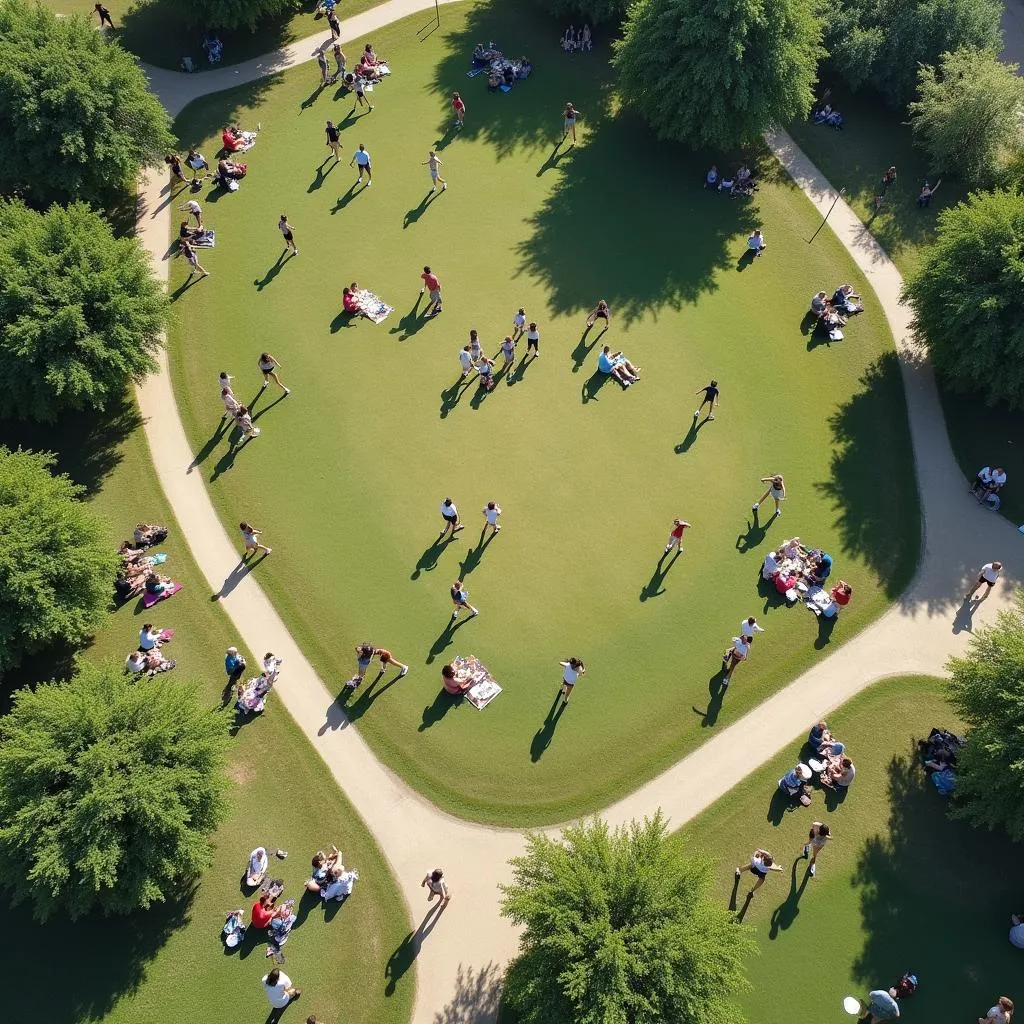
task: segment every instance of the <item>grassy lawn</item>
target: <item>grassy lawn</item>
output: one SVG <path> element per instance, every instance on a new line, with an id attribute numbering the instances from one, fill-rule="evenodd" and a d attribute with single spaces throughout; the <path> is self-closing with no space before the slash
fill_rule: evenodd
<path id="1" fill-rule="evenodd" d="M 797 761 L 803 736 L 683 829 L 679 841 L 709 852 L 719 863 L 723 901 L 733 894 L 733 870 L 759 845 L 771 851 L 785 871 L 772 875 L 753 900 L 744 920 L 756 928 L 762 953 L 748 964 L 752 989 L 741 999 L 747 1019 L 762 1024 L 786 1024 L 802 1017 L 793 1007 L 815 1007 L 814 1020 L 843 1020 L 842 997 L 893 984 L 907 969 L 918 973 L 920 988 L 902 1011 L 909 1021 L 975 1020 L 1002 994 L 1019 995 L 1019 952 L 1008 943 L 1009 914 L 1018 903 L 1019 886 L 1012 866 L 1020 861 L 1021 849 L 1001 836 L 973 830 L 946 817 L 947 806 L 918 766 L 915 743 L 934 726 L 956 727 L 957 721 L 943 699 L 943 681 L 931 678 L 893 678 L 876 685 L 828 717 L 831 730 L 845 742 L 859 772 L 843 803 L 828 810 L 819 790 L 811 807 L 785 811 L 777 798 L 776 780 Z M 807 875 L 807 861 L 799 858 L 811 820 L 829 823 L 835 838 L 819 858 L 816 878 Z M 739 887 L 739 907 L 743 905 L 750 877 L 745 873 Z"/>
<path id="2" fill-rule="evenodd" d="M 353 897 L 335 913 L 307 903 L 286 950 L 286 971 L 306 991 L 302 1005 L 325 1019 L 400 1024 L 409 1018 L 414 984 L 411 971 L 389 995 L 385 967 L 407 932 L 404 906 L 384 858 L 314 752 L 279 703 L 272 699 L 266 715 L 244 726 L 232 741 L 230 813 L 215 837 L 214 862 L 195 887 L 181 892 L 167 905 L 129 919 L 95 917 L 73 924 L 60 920 L 38 927 L 25 910 L 4 910 L 9 935 L 16 936 L 5 953 L 8 970 L 21 980 L 8 997 L 7 1020 L 170 1024 L 182 1017 L 185 979 L 189 1002 L 209 1021 L 263 1020 L 267 1009 L 259 982 L 268 965 L 259 942 L 244 943 L 240 955 L 226 955 L 218 936 L 227 910 L 252 903 L 240 894 L 239 879 L 249 851 L 260 844 L 289 851 L 289 859 L 273 863 L 291 895 L 300 893 L 313 850 L 333 840 L 362 875 Z M 163 678 L 169 686 L 185 676 L 202 681 L 212 705 L 221 699 L 223 650 L 236 639 L 190 557 L 157 484 L 134 405 L 98 418 L 69 417 L 58 430 L 32 430 L 4 423 L 0 435 L 3 444 L 58 450 L 61 469 L 89 488 L 93 505 L 108 523 L 111 546 L 123 539 L 138 520 L 163 521 L 171 525 L 166 570 L 185 587 L 152 620 L 177 630 L 168 652 L 179 665 Z M 113 613 L 84 658 L 122 658 L 136 643 L 141 620 L 133 602 Z M 38 658 L 4 681 L 4 692 L 68 671 L 59 659 Z M 51 961 L 59 949 L 61 985 L 48 985 L 44 965 Z"/>
<path id="3" fill-rule="evenodd" d="M 312 69 L 198 101 L 177 122 L 182 139 L 212 139 L 227 117 L 264 126 L 238 194 L 200 193 L 219 244 L 202 258 L 212 277 L 190 287 L 175 260 L 172 362 L 181 412 L 215 503 L 230 523 L 244 504 L 276 550 L 259 573 L 322 677 L 340 684 L 353 673 L 352 645 L 366 638 L 389 647 L 414 670 L 386 693 L 362 693 L 350 711 L 379 755 L 429 797 L 457 814 L 506 823 L 553 822 L 601 805 L 695 747 L 705 734 L 709 683 L 742 616 L 759 614 L 769 630 L 721 714 L 730 721 L 811 664 L 831 642 L 805 608 L 785 609 L 758 587 L 759 565 L 770 544 L 794 533 L 831 551 L 857 596 L 830 640 L 835 645 L 878 615 L 911 577 L 920 541 L 904 404 L 890 336 L 875 308 L 848 326 L 848 343 L 823 347 L 805 333 L 804 313 L 813 290 L 851 280 L 868 294 L 851 261 L 827 232 L 806 245 L 818 218 L 808 203 L 764 161 L 765 184 L 750 203 L 705 193 L 699 185 L 710 156 L 658 145 L 637 121 L 611 114 L 606 51 L 575 61 L 557 53 L 555 24 L 523 21 L 507 4 L 461 4 L 443 11 L 441 30 L 418 42 L 416 17 L 374 34 L 397 73 L 373 93 L 376 109 L 357 118 L 333 88 L 317 91 Z M 474 385 L 456 392 L 459 350 L 473 326 L 493 353 L 521 304 L 540 325 L 542 355 L 488 396 Z M 280 358 L 291 398 L 269 389 L 255 407 L 262 436 L 238 452 L 218 429 L 217 372 L 230 371 L 245 402 L 259 389 L 256 357 L 267 348 Z M 439 669 L 456 653 L 478 654 L 506 689 L 483 714 L 439 695 Z M 464 76 L 476 39 L 495 39 L 507 52 L 531 54 L 538 71 L 506 96 Z M 644 380 L 626 392 L 595 374 L 598 330 L 581 337 L 586 311 L 603 295 L 616 317 L 606 340 L 645 368 Z M 381 326 L 339 316 L 341 287 L 355 277 L 397 308 Z M 545 716 L 560 679 L 559 660 L 577 653 L 590 672 L 555 730 Z M 784 471 L 789 495 L 781 521 L 753 523 L 749 512 L 763 474 Z M 693 391 L 717 377 L 724 393 L 717 421 L 692 430 Z M 445 311 L 429 322 L 418 299 L 420 269 L 431 263 L 445 286 Z M 461 576 L 482 616 L 450 633 L 448 587 Z M 693 522 L 686 553 L 669 571 L 656 565 L 674 516 Z M 454 543 L 437 547 L 439 501 L 453 495 L 469 525 Z M 579 146 L 552 153 L 568 97 L 584 112 Z M 357 193 L 347 158 L 362 141 L 374 159 L 374 186 Z M 505 531 L 483 548 L 479 543 L 482 506 L 492 498 L 505 508 Z M 438 147 L 451 187 L 431 198 L 423 159 Z M 344 163 L 323 163 L 326 117 L 343 126 Z M 749 230 L 763 223 L 770 252 L 751 267 L 741 258 Z M 452 89 L 463 89 L 469 110 L 466 129 L 454 134 L 446 101 Z M 302 253 L 282 263 L 276 221 L 285 212 Z M 872 487 L 879 472 L 896 487 Z"/>

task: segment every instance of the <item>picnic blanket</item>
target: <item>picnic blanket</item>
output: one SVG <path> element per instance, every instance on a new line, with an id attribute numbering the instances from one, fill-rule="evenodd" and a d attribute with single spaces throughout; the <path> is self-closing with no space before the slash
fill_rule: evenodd
<path id="1" fill-rule="evenodd" d="M 192 238 L 191 243 L 194 247 L 211 248 L 215 248 L 215 231 L 211 229 L 205 231 L 201 234 Z"/>
<path id="2" fill-rule="evenodd" d="M 466 693 L 467 700 L 475 707 L 482 710 L 502 691 L 502 687 L 498 684 L 484 665 L 473 655 L 455 657 L 452 663 L 456 679 L 462 681 L 468 678 L 473 680 L 473 684 Z"/>
<path id="3" fill-rule="evenodd" d="M 154 594 L 146 593 L 143 598 L 143 607 L 149 609 L 159 601 L 170 598 L 183 588 L 181 583 L 175 583 L 160 594 Z"/>
<path id="4" fill-rule="evenodd" d="M 355 294 L 360 307 L 368 319 L 377 324 L 381 323 L 393 311 L 393 307 L 386 304 L 376 295 L 365 289 L 359 289 Z"/>

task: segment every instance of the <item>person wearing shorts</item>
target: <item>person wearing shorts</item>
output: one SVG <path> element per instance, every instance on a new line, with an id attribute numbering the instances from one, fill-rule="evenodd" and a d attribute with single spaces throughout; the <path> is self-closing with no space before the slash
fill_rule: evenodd
<path id="1" fill-rule="evenodd" d="M 194 200 L 187 200 L 183 205 L 179 207 L 179 211 L 186 212 L 189 219 L 194 217 L 198 229 L 203 230 L 202 212 L 200 204 Z"/>
<path id="2" fill-rule="evenodd" d="M 444 524 L 441 534 L 442 539 L 450 530 L 453 537 L 455 533 L 465 528 L 459 519 L 459 514 L 456 505 L 450 497 L 446 497 L 442 502 L 440 506 L 440 511 Z"/>
<path id="3" fill-rule="evenodd" d="M 431 270 L 430 265 L 423 266 L 423 272 L 420 276 L 423 283 L 420 293 L 421 297 L 425 290 L 429 290 L 430 306 L 427 312 L 428 316 L 438 315 L 442 310 L 442 299 L 441 284 L 438 278 Z"/>
<path id="4" fill-rule="evenodd" d="M 739 879 L 744 871 L 749 871 L 755 879 L 753 886 L 746 896 L 749 901 L 754 894 L 763 884 L 771 871 L 783 871 L 782 866 L 775 863 L 771 854 L 767 851 L 759 848 L 752 854 L 749 865 L 735 867 L 735 878 Z"/>
<path id="5" fill-rule="evenodd" d="M 336 164 L 340 158 L 339 149 L 340 151 L 340 134 L 337 128 L 330 119 L 326 123 L 325 135 L 326 134 L 327 145 L 334 154 Z"/>
<path id="6" fill-rule="evenodd" d="M 372 643 L 365 642 L 355 646 L 355 651 L 357 658 L 357 667 L 356 674 L 345 683 L 346 690 L 353 690 L 361 684 L 377 650 Z"/>
<path id="7" fill-rule="evenodd" d="M 276 373 L 276 370 L 280 365 L 279 361 L 269 352 L 263 352 L 258 360 L 258 366 L 263 375 L 263 382 L 261 386 L 261 391 L 267 387 L 271 378 L 280 387 L 286 396 L 290 394 L 290 389 L 283 385 Z"/>
<path id="8" fill-rule="evenodd" d="M 370 155 L 365 149 L 364 145 L 360 143 L 350 162 L 350 167 L 354 162 L 357 166 L 358 175 L 356 185 L 362 182 L 363 173 L 365 172 L 367 177 L 367 187 L 372 186 L 372 176 Z"/>
<path id="9" fill-rule="evenodd" d="M 679 553 L 683 552 L 682 538 L 685 529 L 691 526 L 687 521 L 678 518 L 674 520 L 672 529 L 662 557 L 667 554 L 674 548 L 678 548 Z"/>
<path id="10" fill-rule="evenodd" d="M 606 300 L 602 299 L 598 303 L 594 310 L 589 315 L 586 322 L 587 328 L 593 327 L 599 317 L 605 321 L 605 330 L 610 326 L 610 309 Z"/>
<path id="11" fill-rule="evenodd" d="M 563 679 L 561 688 L 562 706 L 566 706 L 579 676 L 585 673 L 586 667 L 581 659 L 572 657 L 559 663 L 563 670 Z"/>
<path id="12" fill-rule="evenodd" d="M 574 145 L 576 142 L 576 133 L 575 128 L 579 113 L 571 102 L 566 104 L 563 116 L 564 122 L 564 129 L 562 142 L 571 132 Z"/>
<path id="13" fill-rule="evenodd" d="M 273 549 L 261 543 L 258 539 L 262 532 L 243 520 L 238 526 L 242 535 L 245 551 L 243 558 L 248 558 L 251 553 L 261 550 L 269 555 Z"/>
<path id="14" fill-rule="evenodd" d="M 368 108 L 368 112 L 372 112 L 374 106 L 365 98 L 365 82 L 361 74 L 354 74 L 353 86 L 355 97 L 355 102 L 353 108 L 353 114 L 359 106 L 365 104 Z M 359 67 L 355 70 L 359 71 Z"/>
<path id="15" fill-rule="evenodd" d="M 473 360 L 470 346 L 466 344 L 459 354 L 461 373 L 461 379 L 465 380 L 473 370 Z"/>
<path id="16" fill-rule="evenodd" d="M 490 526 L 493 535 L 500 531 L 502 527 L 497 521 L 502 513 L 501 507 L 495 502 L 491 500 L 482 511 L 485 518 L 485 524 L 481 533 L 486 532 L 487 527 Z"/>
<path id="17" fill-rule="evenodd" d="M 525 333 L 527 321 L 525 308 L 520 307 L 513 318 L 513 328 L 512 337 L 516 342 Z"/>
<path id="18" fill-rule="evenodd" d="M 431 193 L 436 192 L 437 184 L 440 180 L 443 192 L 447 187 L 447 181 L 439 175 L 439 169 L 443 162 L 436 154 L 435 151 L 429 151 L 428 160 L 422 164 L 429 167 L 432 184 Z"/>
<path id="19" fill-rule="evenodd" d="M 832 838 L 829 826 L 825 823 L 814 821 L 810 828 L 808 842 L 804 845 L 802 854 L 805 858 L 810 857 L 809 874 L 813 877 L 816 873 L 816 858 L 825 847 L 828 841 Z"/>
<path id="20" fill-rule="evenodd" d="M 386 672 L 388 666 L 394 666 L 400 668 L 399 678 L 403 677 L 408 673 L 409 669 L 408 665 L 397 660 L 389 649 L 382 648 L 377 648 L 374 652 L 379 659 L 381 666 L 381 673 Z"/>
<path id="21" fill-rule="evenodd" d="M 443 909 L 450 901 L 451 895 L 444 878 L 442 869 L 437 868 L 427 874 L 420 886 L 428 888 L 427 903 L 432 902 L 435 896 L 440 897 L 439 907 Z"/>
<path id="22" fill-rule="evenodd" d="M 527 356 L 532 351 L 535 356 L 539 356 L 539 331 L 535 322 L 531 322 L 528 326 L 526 333 L 527 349 Z"/>
<path id="23" fill-rule="evenodd" d="M 193 175 L 192 182 L 195 183 L 199 178 L 199 172 L 209 170 L 209 164 L 202 155 L 193 148 L 189 150 L 186 160 L 187 165 L 193 170 Z"/>
<path id="24" fill-rule="evenodd" d="M 179 241 L 179 253 L 185 257 L 191 268 L 189 275 L 189 279 L 198 271 L 203 277 L 209 276 L 209 272 L 199 264 L 197 255 L 191 243 L 186 238 Z"/>
<path id="25" fill-rule="evenodd" d="M 752 510 L 756 515 L 762 503 L 771 496 L 775 504 L 774 516 L 779 517 L 781 513 L 781 502 L 786 496 L 783 475 L 775 474 L 760 478 L 760 482 L 769 485 L 768 489 L 752 506 Z"/>
<path id="26" fill-rule="evenodd" d="M 720 392 L 716 380 L 712 379 L 709 385 L 695 392 L 695 395 L 702 395 L 704 396 L 698 409 L 694 411 L 693 418 L 698 419 L 705 405 L 709 406 L 708 421 L 714 421 L 715 417 L 714 410 L 718 403 L 719 396 Z"/>
<path id="27" fill-rule="evenodd" d="M 510 371 L 515 361 L 516 343 L 514 339 L 510 336 L 506 336 L 502 341 L 501 350 L 503 358 L 502 372 L 506 371 Z M 513 374 L 509 372 L 507 378 L 507 382 L 510 386 L 513 381 Z"/>
<path id="28" fill-rule="evenodd" d="M 281 214 L 279 220 L 278 227 L 281 232 L 285 242 L 286 251 L 291 248 L 296 256 L 300 253 L 295 243 L 293 235 L 293 229 L 288 220 L 286 214 Z"/>
<path id="29" fill-rule="evenodd" d="M 462 609 L 469 609 L 471 618 L 478 615 L 478 610 L 468 602 L 468 593 L 463 588 L 463 580 L 455 580 L 450 589 L 450 593 L 454 608 L 451 618 L 455 620 Z"/>
<path id="30" fill-rule="evenodd" d="M 723 692 L 727 689 L 737 665 L 746 659 L 750 650 L 752 638 L 741 636 L 732 638 L 732 646 L 723 653 L 723 663 L 726 669 L 726 676 L 722 686 Z"/>
<path id="31" fill-rule="evenodd" d="M 177 154 L 170 153 L 165 156 L 165 162 L 169 167 L 173 176 L 185 184 L 188 184 L 188 180 L 184 175 L 180 158 Z"/>
<path id="32" fill-rule="evenodd" d="M 984 597 L 987 597 L 991 592 L 993 587 L 998 580 L 1003 567 L 1002 563 L 998 561 L 993 561 L 982 566 L 982 568 L 973 587 L 967 594 L 964 600 L 969 601 L 978 589 L 984 584 L 987 588 Z"/>

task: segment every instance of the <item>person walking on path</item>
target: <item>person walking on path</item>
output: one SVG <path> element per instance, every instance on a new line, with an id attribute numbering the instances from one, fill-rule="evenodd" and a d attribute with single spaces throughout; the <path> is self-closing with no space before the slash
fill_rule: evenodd
<path id="1" fill-rule="evenodd" d="M 451 105 L 455 115 L 455 125 L 456 129 L 461 129 L 464 125 L 464 121 L 466 110 L 466 106 L 458 91 L 453 93 Z"/>
<path id="2" fill-rule="evenodd" d="M 749 865 L 735 867 L 735 878 L 739 879 L 744 871 L 749 871 L 756 880 L 747 895 L 748 900 L 752 898 L 754 894 L 764 883 L 770 872 L 783 870 L 782 866 L 775 863 L 771 854 L 767 851 L 759 848 L 752 854 Z"/>
<path id="3" fill-rule="evenodd" d="M 197 226 L 201 231 L 203 227 L 201 206 L 197 201 L 190 199 L 179 207 L 179 211 L 183 212 L 187 211 L 187 220 L 194 217 Z"/>
<path id="4" fill-rule="evenodd" d="M 209 272 L 199 263 L 197 254 L 192 244 L 186 239 L 181 239 L 179 243 L 179 252 L 187 261 L 191 267 L 187 280 L 190 280 L 194 273 L 198 272 L 204 277 L 209 276 Z"/>
<path id="5" fill-rule="evenodd" d="M 165 162 L 169 167 L 172 175 L 184 184 L 188 185 L 188 180 L 184 175 L 181 158 L 175 153 L 168 153 L 165 157 Z"/>
<path id="6" fill-rule="evenodd" d="M 752 638 L 741 636 L 732 638 L 732 646 L 723 653 L 723 664 L 726 670 L 726 676 L 722 686 L 723 692 L 727 689 L 737 665 L 746 660 L 751 648 Z"/>
<path id="7" fill-rule="evenodd" d="M 664 550 L 662 558 L 670 552 L 674 548 L 678 548 L 680 555 L 683 551 L 683 547 L 682 540 L 685 529 L 690 528 L 691 524 L 684 520 L 678 518 L 674 520 L 670 536 Z"/>
<path id="8" fill-rule="evenodd" d="M 465 526 L 460 522 L 458 510 L 454 502 L 450 497 L 446 497 L 442 502 L 440 506 L 440 511 L 444 524 L 440 537 L 443 539 L 450 530 L 452 537 Z"/>
<path id="9" fill-rule="evenodd" d="M 443 910 L 450 902 L 451 894 L 446 882 L 441 868 L 437 868 L 432 871 L 428 872 L 422 882 L 421 887 L 428 887 L 427 902 L 431 903 L 435 897 L 440 897 L 439 907 Z"/>
<path id="10" fill-rule="evenodd" d="M 340 160 L 340 134 L 337 128 L 331 120 L 327 120 L 325 129 L 326 139 L 326 144 L 334 154 L 335 164 Z"/>
<path id="11" fill-rule="evenodd" d="M 717 380 L 712 379 L 706 387 L 697 390 L 694 395 L 703 395 L 702 401 L 700 405 L 693 415 L 694 420 L 698 419 L 705 405 L 709 406 L 708 417 L 709 422 L 715 420 L 714 410 L 718 406 L 720 393 Z"/>
<path id="12" fill-rule="evenodd" d="M 582 660 L 571 656 L 567 660 L 558 662 L 563 669 L 563 679 L 561 687 L 562 705 L 566 707 L 574 687 L 579 677 L 586 672 L 586 667 Z"/>
<path id="13" fill-rule="evenodd" d="M 760 478 L 760 482 L 769 485 L 767 490 L 752 506 L 752 511 L 757 514 L 762 503 L 767 500 L 769 496 L 773 499 L 775 505 L 774 516 L 779 517 L 781 513 L 781 502 L 786 498 L 784 479 L 780 473 Z"/>
<path id="14" fill-rule="evenodd" d="M 421 297 L 425 291 L 429 290 L 430 305 L 427 311 L 427 316 L 433 316 L 439 314 L 442 310 L 442 297 L 441 284 L 429 265 L 425 265 L 420 276 L 423 283 L 420 292 Z"/>
<path id="15" fill-rule="evenodd" d="M 114 26 L 110 13 L 108 9 L 100 3 L 95 3 L 94 10 L 99 18 L 99 27 L 102 29 L 105 24 L 113 30 Z"/>
<path id="16" fill-rule="evenodd" d="M 603 319 L 605 324 L 604 330 L 607 330 L 610 325 L 611 319 L 610 309 L 606 300 L 601 299 L 589 315 L 586 322 L 586 327 L 588 330 L 595 325 L 597 319 Z"/>
<path id="17" fill-rule="evenodd" d="M 357 150 L 350 161 L 350 168 L 354 162 L 357 166 L 358 175 L 356 184 L 361 184 L 364 171 L 367 178 L 367 187 L 372 186 L 372 173 L 370 155 L 365 149 L 364 145 L 360 143 Z"/>
<path id="18" fill-rule="evenodd" d="M 485 524 L 483 528 L 482 533 L 486 532 L 488 525 L 492 531 L 492 535 L 500 531 L 502 527 L 497 521 L 502 513 L 501 507 L 495 501 L 490 501 L 482 511 L 485 518 Z"/>
<path id="19" fill-rule="evenodd" d="M 455 621 L 461 609 L 469 609 L 471 618 L 479 614 L 478 610 L 468 602 L 468 592 L 464 589 L 462 580 L 455 580 L 450 589 L 451 598 L 454 606 L 451 618 Z"/>
<path id="20" fill-rule="evenodd" d="M 326 56 L 322 47 L 317 47 L 313 52 L 318 64 L 321 75 L 321 88 L 326 87 L 329 83 L 329 67 Z"/>
<path id="21" fill-rule="evenodd" d="M 249 557 L 249 555 L 258 551 L 262 551 L 268 555 L 272 552 L 272 548 L 262 543 L 259 539 L 263 531 L 257 529 L 247 522 L 243 521 L 239 523 L 239 528 L 242 535 L 245 551 L 243 556 L 243 560 Z"/>
<path id="22" fill-rule="evenodd" d="M 965 603 L 971 600 L 976 591 L 984 584 L 988 588 L 980 600 L 987 598 L 998 580 L 1004 564 L 998 561 L 994 561 L 983 565 L 975 583 L 964 599 Z"/>
<path id="23" fill-rule="evenodd" d="M 810 857 L 809 873 L 813 877 L 816 873 L 816 860 L 819 854 L 825 847 L 827 843 L 832 837 L 828 824 L 814 820 L 810 828 L 808 842 L 804 845 L 802 853 L 803 858 Z"/>
<path id="24" fill-rule="evenodd" d="M 563 136 L 561 141 L 564 142 L 567 136 L 571 133 L 574 146 L 576 142 L 576 122 L 580 113 L 571 102 L 568 102 L 563 113 L 564 129 Z"/>
<path id="25" fill-rule="evenodd" d="M 290 394 L 290 389 L 283 385 L 276 373 L 276 369 L 281 365 L 277 359 L 270 352 L 263 352 L 259 358 L 258 362 L 258 366 L 263 375 L 263 381 L 260 391 L 264 390 L 268 385 L 271 379 L 280 387 L 286 396 Z"/>
<path id="26" fill-rule="evenodd" d="M 285 253 L 289 248 L 293 250 L 296 256 L 300 253 L 294 241 L 293 228 L 288 221 L 286 214 L 281 214 L 278 223 L 278 227 L 283 237 L 285 244 Z"/>
<path id="27" fill-rule="evenodd" d="M 277 1011 L 283 1009 L 301 996 L 301 990 L 293 986 L 290 977 L 278 968 L 275 968 L 262 978 L 264 993 L 270 1004 Z"/>
<path id="28" fill-rule="evenodd" d="M 437 183 L 440 181 L 442 186 L 442 191 L 447 190 L 447 181 L 439 173 L 439 169 L 444 163 L 436 154 L 434 150 L 429 151 L 428 159 L 422 164 L 429 167 L 432 184 L 431 193 L 436 192 Z"/>

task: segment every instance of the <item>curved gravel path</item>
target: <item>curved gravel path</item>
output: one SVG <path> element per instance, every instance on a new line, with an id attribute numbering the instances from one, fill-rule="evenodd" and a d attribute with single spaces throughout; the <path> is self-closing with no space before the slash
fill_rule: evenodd
<path id="1" fill-rule="evenodd" d="M 516 951 L 516 932 L 499 916 L 497 883 L 508 878 L 507 859 L 522 850 L 522 833 L 456 820 L 431 805 L 380 763 L 334 703 L 333 695 L 317 676 L 254 577 L 239 573 L 239 552 L 217 517 L 200 475 L 188 472 L 193 456 L 177 411 L 164 351 L 159 372 L 137 389 L 155 469 L 196 561 L 245 643 L 252 649 L 270 648 L 286 659 L 287 668 L 276 688 L 282 702 L 304 731 L 384 851 L 409 906 L 410 937 L 392 961 L 398 966 L 414 956 L 418 974 L 413 1024 L 494 1021 L 502 964 Z M 909 333 L 907 312 L 898 302 L 902 281 L 898 271 L 844 201 L 837 202 L 828 222 L 870 281 L 895 338 L 905 387 L 924 520 L 922 560 L 913 582 L 892 609 L 833 654 L 659 776 L 601 813 L 615 824 L 662 809 L 677 827 L 716 800 L 820 717 L 881 677 L 906 673 L 942 674 L 946 658 L 964 647 L 964 633 L 1008 604 L 1021 575 L 1012 553 L 1021 538 L 1007 521 L 980 508 L 970 496 L 950 449 L 932 371 L 925 355 Z M 198 96 L 248 82 L 310 59 L 314 49 L 330 38 L 324 33 L 239 66 L 190 75 L 146 67 L 151 86 L 173 115 Z M 170 202 L 163 172 L 140 184 L 139 234 L 162 281 L 167 282 Z M 824 214 L 837 194 L 787 134 L 780 131 L 767 137 L 772 150 L 806 196 Z M 392 0 L 342 23 L 342 41 L 358 38 L 390 22 L 434 7 L 434 0 Z M 959 602 L 969 579 L 981 564 L 996 557 L 1007 564 L 1007 578 L 970 618 Z M 451 877 L 453 900 L 434 928 L 419 930 L 427 908 L 420 882 L 427 868 L 443 864 Z"/>

